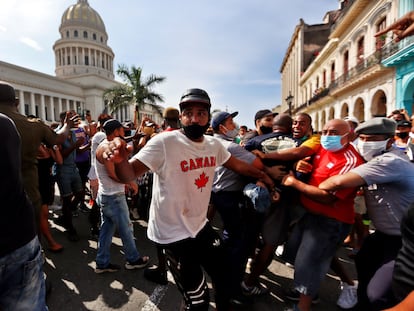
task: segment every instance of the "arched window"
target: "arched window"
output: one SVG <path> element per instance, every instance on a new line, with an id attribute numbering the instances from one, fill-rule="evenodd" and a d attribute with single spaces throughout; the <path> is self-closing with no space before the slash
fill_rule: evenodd
<path id="1" fill-rule="evenodd" d="M 69 31 L 66 31 L 66 37 L 69 38 Z"/>
<path id="2" fill-rule="evenodd" d="M 78 37 L 78 31 L 76 29 L 74 32 L 74 37 Z"/>
<path id="3" fill-rule="evenodd" d="M 83 37 L 86 38 L 88 38 L 88 34 L 87 31 L 84 31 L 83 33 Z"/>
<path id="4" fill-rule="evenodd" d="M 93 40 L 95 40 L 96 42 L 97 37 L 95 33 L 93 35 Z"/>

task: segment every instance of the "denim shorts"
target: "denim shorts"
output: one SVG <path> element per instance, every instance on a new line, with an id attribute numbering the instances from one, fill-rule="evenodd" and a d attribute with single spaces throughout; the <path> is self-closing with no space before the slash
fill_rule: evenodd
<path id="1" fill-rule="evenodd" d="M 43 260 L 40 246 L 37 235 L 33 240 L 9 254 L 0 258 L 0 310 L 5 311 L 20 311 L 27 310 L 46 311 L 48 310 L 45 299 L 45 285 L 43 271 Z"/>
<path id="2" fill-rule="evenodd" d="M 320 215 L 306 213 L 294 228 L 292 234 L 289 239 L 288 244 L 291 251 L 295 248 L 297 249 L 296 257 L 294 263 L 295 268 L 294 279 L 294 286 L 300 293 L 311 296 L 315 296 L 318 292 L 320 285 L 329 269 L 331 261 L 337 250 L 340 245 L 350 231 L 351 225 L 337 221 L 337 220 Z"/>
<path id="3" fill-rule="evenodd" d="M 65 167 L 64 166 L 59 168 L 57 175 L 57 181 L 60 191 L 61 197 L 67 197 L 75 193 L 81 192 L 83 187 L 82 182 L 77 166 Z"/>

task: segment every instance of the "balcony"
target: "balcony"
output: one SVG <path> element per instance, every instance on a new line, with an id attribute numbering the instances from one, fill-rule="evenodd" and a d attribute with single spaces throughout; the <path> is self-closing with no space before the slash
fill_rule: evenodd
<path id="1" fill-rule="evenodd" d="M 325 102 L 323 99 L 329 95 L 332 96 L 336 96 L 343 92 L 347 91 L 358 83 L 361 83 L 367 81 L 387 72 L 392 69 L 386 67 L 391 67 L 401 63 L 406 62 L 409 57 L 414 58 L 414 35 L 396 43 L 392 41 L 388 43 L 381 48 L 365 58 L 347 72 L 331 82 L 329 86 L 316 94 L 306 102 L 296 107 L 293 111 L 294 114 L 313 104 Z"/>

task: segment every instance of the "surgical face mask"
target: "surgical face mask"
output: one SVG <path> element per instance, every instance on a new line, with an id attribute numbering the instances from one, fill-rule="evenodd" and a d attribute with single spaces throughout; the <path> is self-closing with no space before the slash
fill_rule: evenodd
<path id="1" fill-rule="evenodd" d="M 228 130 L 227 128 L 223 126 L 226 130 L 226 133 L 224 133 L 224 137 L 225 136 L 228 138 L 233 140 L 238 134 L 239 131 L 236 128 L 232 130 Z"/>
<path id="2" fill-rule="evenodd" d="M 386 151 L 386 147 L 388 142 L 388 139 L 384 141 L 365 141 L 365 142 L 359 139 L 357 144 L 357 148 L 362 157 L 367 161 L 369 161 L 375 157 L 375 156 L 379 155 L 383 152 Z"/>
<path id="3" fill-rule="evenodd" d="M 338 151 L 343 148 L 343 145 L 341 144 L 341 140 L 346 134 L 344 135 L 322 135 L 321 138 L 321 144 L 324 149 L 328 151 L 334 152 Z"/>

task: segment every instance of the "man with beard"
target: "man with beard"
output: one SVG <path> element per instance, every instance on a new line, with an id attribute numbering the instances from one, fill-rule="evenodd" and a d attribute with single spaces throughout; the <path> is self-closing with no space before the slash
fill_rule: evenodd
<path id="1" fill-rule="evenodd" d="M 237 172 L 261 180 L 272 190 L 275 184 L 266 173 L 232 156 L 217 138 L 204 135 L 209 125 L 211 103 L 208 94 L 203 90 L 194 88 L 186 91 L 181 97 L 180 104 L 182 129 L 155 136 L 134 156 L 128 161 L 129 148 L 121 138 L 114 138 L 103 152 L 103 156 L 115 163 L 116 174 L 121 182 L 128 182 L 150 170 L 154 172 L 153 189 L 148 225 L 148 237 L 163 248 L 167 259 L 167 264 L 185 301 L 185 310 L 209 310 L 209 292 L 203 269 L 210 275 L 215 290 L 217 311 L 230 309 L 229 285 L 229 269 L 221 239 L 208 222 L 207 211 L 216 167 L 222 165 Z"/>

